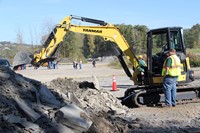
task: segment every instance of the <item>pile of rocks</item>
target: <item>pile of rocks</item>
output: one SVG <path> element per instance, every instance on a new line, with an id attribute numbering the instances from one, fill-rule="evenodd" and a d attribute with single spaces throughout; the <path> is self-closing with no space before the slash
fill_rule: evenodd
<path id="1" fill-rule="evenodd" d="M 130 122 L 132 120 L 124 120 L 118 116 L 118 124 L 121 120 L 123 123 L 119 124 L 121 126 L 116 126 L 116 124 L 112 122 L 115 118 L 110 116 L 125 114 L 126 107 L 124 107 L 120 104 L 119 100 L 115 98 L 112 94 L 104 90 L 98 90 L 90 86 L 92 83 L 85 82 L 84 85 L 66 78 L 62 79 L 58 79 L 51 81 L 48 86 L 41 83 L 41 82 L 24 77 L 21 75 L 16 73 L 8 68 L 2 67 L 0 69 L 0 94 L 0 110 L 0 132 L 68 132 L 119 132 L 119 130 L 125 132 L 128 130 L 123 126 L 127 127 L 124 121 Z"/>

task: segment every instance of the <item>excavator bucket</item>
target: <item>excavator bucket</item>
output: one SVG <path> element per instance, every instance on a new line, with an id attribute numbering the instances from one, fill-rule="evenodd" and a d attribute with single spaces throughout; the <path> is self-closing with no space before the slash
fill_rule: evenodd
<path id="1" fill-rule="evenodd" d="M 29 64 L 31 64 L 34 57 L 32 56 L 34 55 L 27 51 L 19 51 L 15 56 L 13 62 L 13 70 L 17 70 L 20 65 Z"/>

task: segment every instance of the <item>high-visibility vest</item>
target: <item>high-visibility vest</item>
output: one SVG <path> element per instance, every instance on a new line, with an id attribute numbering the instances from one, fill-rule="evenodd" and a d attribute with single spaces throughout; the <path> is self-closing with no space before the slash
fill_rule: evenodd
<path id="1" fill-rule="evenodd" d="M 140 72 L 144 72 L 144 68 L 142 68 L 147 66 L 144 60 L 140 59 L 137 61 L 139 61 L 139 65 L 136 69 Z"/>
<path id="2" fill-rule="evenodd" d="M 178 56 L 176 55 L 172 55 L 168 57 L 165 61 L 163 65 L 162 74 L 162 76 L 168 75 L 171 76 L 177 76 L 181 75 L 180 60 Z M 171 58 L 172 59 L 172 63 L 170 67 L 169 68 L 168 72 L 166 74 L 166 67 L 167 69 L 166 62 L 168 58 Z"/>

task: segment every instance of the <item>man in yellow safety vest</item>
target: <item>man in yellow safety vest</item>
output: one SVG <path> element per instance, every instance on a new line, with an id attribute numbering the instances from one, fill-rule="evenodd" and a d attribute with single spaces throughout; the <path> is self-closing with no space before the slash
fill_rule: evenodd
<path id="1" fill-rule="evenodd" d="M 163 89 L 165 96 L 165 103 L 164 107 L 175 107 L 176 105 L 176 83 L 179 75 L 181 75 L 180 60 L 178 56 L 176 54 L 176 50 L 174 49 L 172 49 L 168 51 L 168 56 L 163 65 L 162 73 L 163 79 Z"/>

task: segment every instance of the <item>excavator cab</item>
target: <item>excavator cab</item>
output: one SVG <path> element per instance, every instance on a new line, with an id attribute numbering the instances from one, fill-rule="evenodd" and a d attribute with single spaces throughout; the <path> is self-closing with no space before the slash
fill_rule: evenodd
<path id="1" fill-rule="evenodd" d="M 165 27 L 167 28 L 162 28 L 150 30 L 147 34 L 147 67 L 148 79 L 146 84 L 152 85 L 154 86 L 155 85 L 162 84 L 162 80 L 163 78 L 161 74 L 162 70 L 162 67 L 164 62 L 167 57 L 168 50 L 173 49 L 175 49 L 177 54 L 181 61 L 181 67 L 182 71 L 181 75 L 178 80 L 180 82 L 189 82 L 194 79 L 193 78 L 192 72 L 190 69 L 189 58 L 186 57 L 186 52 L 184 44 L 183 36 L 182 31 L 183 33 L 183 29 L 180 27 Z"/>
<path id="2" fill-rule="evenodd" d="M 176 51 L 177 56 L 180 58 L 181 62 L 181 74 L 178 78 L 177 95 L 177 100 L 188 99 L 192 99 L 198 97 L 198 87 L 194 88 L 194 86 L 190 84 L 194 79 L 194 74 L 193 70 L 190 69 L 189 59 L 186 55 L 186 50 L 184 45 L 183 36 L 183 31 L 181 27 L 167 27 L 165 28 L 153 29 L 148 32 L 147 33 L 147 67 L 145 70 L 144 77 L 142 83 L 128 89 L 125 92 L 124 98 L 122 100 L 122 104 L 123 104 L 129 107 L 139 107 L 145 105 L 154 105 L 159 104 L 159 103 L 164 101 L 164 97 L 162 89 L 162 85 L 163 79 L 162 74 L 161 76 L 163 64 L 165 60 L 168 56 L 168 50 L 173 49 L 177 50 Z"/>

